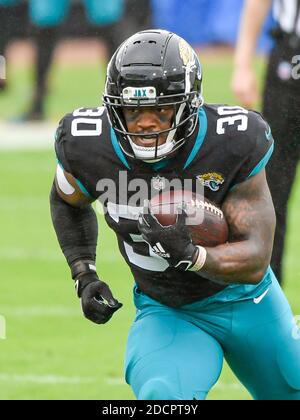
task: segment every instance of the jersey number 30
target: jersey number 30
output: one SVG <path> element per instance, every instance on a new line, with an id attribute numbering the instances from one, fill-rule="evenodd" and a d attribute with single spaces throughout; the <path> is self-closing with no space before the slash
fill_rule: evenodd
<path id="1" fill-rule="evenodd" d="M 96 117 L 101 117 L 105 109 L 104 107 L 99 107 L 93 109 L 79 108 L 73 112 L 73 116 L 78 118 L 73 119 L 71 126 L 71 132 L 72 136 L 97 136 L 102 134 L 102 122 L 101 118 Z"/>
<path id="2" fill-rule="evenodd" d="M 238 123 L 237 128 L 238 131 L 246 131 L 248 127 L 248 110 L 238 106 L 223 106 L 218 108 L 218 114 L 223 117 L 217 120 L 217 125 L 216 130 L 217 134 L 225 134 L 225 125 L 233 125 Z"/>

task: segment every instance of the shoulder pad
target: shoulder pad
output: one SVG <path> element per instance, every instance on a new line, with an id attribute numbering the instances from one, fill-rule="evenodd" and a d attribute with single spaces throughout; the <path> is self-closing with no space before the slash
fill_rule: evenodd
<path id="1" fill-rule="evenodd" d="M 67 139 L 68 141 L 68 132 L 66 128 L 67 124 L 67 120 L 71 118 L 73 114 L 66 114 L 60 121 L 57 129 L 55 135 L 55 150 L 57 158 L 60 163 L 66 171 L 71 173 L 71 171 L 68 162 L 67 156 L 65 155 L 65 151 L 64 144 Z"/>
<path id="2" fill-rule="evenodd" d="M 61 120 L 57 129 L 55 139 L 55 149 L 58 160 L 67 172 L 74 173 L 71 168 L 73 168 L 73 161 L 74 163 L 84 155 L 92 153 L 94 148 L 99 146 L 99 141 L 106 138 L 110 138 L 110 126 L 106 110 L 103 106 L 96 108 L 80 108 L 71 113 L 66 114 Z"/>

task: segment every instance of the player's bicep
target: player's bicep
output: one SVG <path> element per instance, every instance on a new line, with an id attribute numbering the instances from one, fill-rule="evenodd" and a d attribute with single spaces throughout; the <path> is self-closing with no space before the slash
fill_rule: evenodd
<path id="1" fill-rule="evenodd" d="M 67 172 L 59 165 L 57 165 L 56 173 L 55 178 L 55 183 L 57 192 L 62 199 L 67 203 L 73 206 L 77 207 L 81 207 L 88 204 L 92 202 L 93 200 L 85 195 L 80 188 L 77 183 L 75 178 L 71 174 Z"/>
<path id="2" fill-rule="evenodd" d="M 261 170 L 258 174 L 239 184 L 229 194 L 223 205 L 222 209 L 228 222 L 229 228 L 229 241 L 234 242 L 244 240 L 251 240 L 264 255 L 269 255 L 272 250 L 273 241 L 275 226 L 275 214 L 271 196 L 266 179 L 265 170 Z"/>

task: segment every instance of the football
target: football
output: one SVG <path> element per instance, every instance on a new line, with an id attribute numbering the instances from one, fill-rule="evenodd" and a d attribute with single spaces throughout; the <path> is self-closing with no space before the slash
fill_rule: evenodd
<path id="1" fill-rule="evenodd" d="M 166 226 L 172 225 L 176 222 L 178 213 L 183 207 L 187 215 L 186 224 L 191 234 L 192 239 L 195 244 L 208 247 L 213 247 L 225 243 L 228 238 L 228 225 L 221 209 L 212 202 L 201 195 L 185 190 L 176 190 L 172 191 L 163 192 L 153 197 L 150 201 L 149 207 L 152 213 L 157 219 L 161 225 Z"/>

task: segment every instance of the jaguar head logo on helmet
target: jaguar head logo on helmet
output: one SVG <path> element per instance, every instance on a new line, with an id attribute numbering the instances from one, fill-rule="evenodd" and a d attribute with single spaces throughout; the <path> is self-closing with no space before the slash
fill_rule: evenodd
<path id="1" fill-rule="evenodd" d="M 103 101 L 107 109 L 112 126 L 116 132 L 121 149 L 127 156 L 147 162 L 154 162 L 173 155 L 190 137 L 195 131 L 198 121 L 198 110 L 203 105 L 202 88 L 202 74 L 200 62 L 195 52 L 189 44 L 176 34 L 163 30 L 146 30 L 133 35 L 124 42 L 114 54 L 108 66 L 105 90 Z"/>

